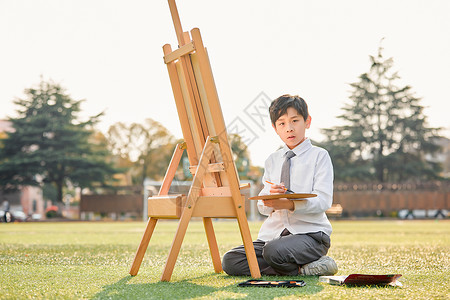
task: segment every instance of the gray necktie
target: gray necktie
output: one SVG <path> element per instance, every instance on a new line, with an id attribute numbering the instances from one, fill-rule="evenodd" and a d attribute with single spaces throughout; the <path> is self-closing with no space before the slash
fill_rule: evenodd
<path id="1" fill-rule="evenodd" d="M 295 153 L 292 151 L 288 151 L 285 156 L 285 160 L 282 166 L 280 181 L 281 182 L 283 182 L 286 188 L 289 189 L 290 189 L 290 159 L 295 156 Z"/>

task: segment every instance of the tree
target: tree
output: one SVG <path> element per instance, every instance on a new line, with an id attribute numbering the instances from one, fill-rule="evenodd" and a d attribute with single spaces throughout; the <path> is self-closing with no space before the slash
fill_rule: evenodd
<path id="1" fill-rule="evenodd" d="M 175 142 L 174 138 L 166 128 L 159 123 L 151 119 L 146 119 L 144 124 L 135 123 L 128 125 L 119 122 L 111 126 L 108 131 L 107 138 L 109 142 L 109 148 L 112 153 L 120 156 L 124 159 L 133 162 L 134 168 L 134 172 L 133 176 L 135 182 L 143 183 L 144 179 L 147 177 L 158 180 L 163 178 L 170 161 L 175 146 Z"/>
<path id="2" fill-rule="evenodd" d="M 241 137 L 237 134 L 231 134 L 229 136 L 231 148 L 233 154 L 236 167 L 238 174 L 241 179 L 249 179 L 248 174 L 250 170 L 250 159 L 248 150 L 247 145 L 243 142 Z"/>
<path id="3" fill-rule="evenodd" d="M 433 128 L 427 127 L 426 117 L 423 112 L 424 107 L 420 105 L 420 98 L 416 97 L 409 86 L 398 87 L 396 83 L 400 78 L 397 72 L 392 72 L 393 62 L 392 58 L 385 59 L 382 54 L 382 50 L 380 46 L 377 56 L 370 56 L 371 65 L 369 72 L 360 75 L 357 82 L 350 84 L 352 89 L 349 103 L 344 106 L 344 112 L 340 117 L 346 125 L 323 130 L 328 139 L 323 144 L 329 151 L 335 165 L 336 179 L 341 180 L 377 180 L 381 182 L 390 181 L 404 181 L 410 179 L 433 179 L 438 177 L 439 165 L 425 159 L 425 154 L 437 152 L 441 148 L 432 141 L 438 136 L 439 128 Z"/>
<path id="4" fill-rule="evenodd" d="M 61 86 L 51 81 L 47 82 L 42 80 L 37 88 L 30 88 L 25 90 L 26 99 L 17 99 L 13 102 L 19 106 L 17 118 L 10 118 L 14 131 L 10 133 L 2 141 L 3 147 L 0 151 L 0 186 L 5 190 L 15 189 L 25 185 L 38 185 L 51 184 L 56 188 L 58 201 L 63 201 L 63 188 L 69 183 L 74 186 L 89 187 L 95 184 L 105 184 L 116 171 L 105 159 L 108 154 L 105 143 L 91 143 L 89 139 L 95 131 L 93 127 L 98 121 L 101 114 L 88 118 L 83 122 L 79 117 L 81 100 L 73 100 Z"/>

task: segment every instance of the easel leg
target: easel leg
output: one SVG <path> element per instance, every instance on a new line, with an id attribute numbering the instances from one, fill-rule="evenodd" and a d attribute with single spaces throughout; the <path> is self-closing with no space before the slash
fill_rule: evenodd
<path id="1" fill-rule="evenodd" d="M 179 222 L 175 237 L 174 238 L 166 263 L 161 279 L 161 281 L 170 281 L 171 276 L 181 247 L 192 213 L 186 212 L 186 208 L 184 213 L 183 213 Z"/>
<path id="2" fill-rule="evenodd" d="M 133 276 L 137 275 L 145 253 L 147 249 L 150 240 L 158 219 L 153 218 L 150 218 L 148 221 L 145 231 L 140 244 L 136 253 L 135 256 L 133 263 L 129 272 L 129 274 Z"/>
<path id="3" fill-rule="evenodd" d="M 151 217 L 148 221 L 145 231 L 140 244 L 136 253 L 133 263 L 129 272 L 133 276 L 137 275 L 139 269 L 146 251 L 158 219 Z M 172 181 L 181 158 L 185 147 L 185 143 L 181 143 L 176 146 L 170 163 L 162 184 L 158 195 L 167 195 Z"/>
<path id="4" fill-rule="evenodd" d="M 212 222 L 212 219 L 208 217 L 204 217 L 203 222 L 205 229 L 212 259 L 214 267 L 215 272 L 218 273 L 222 272 L 222 269 L 220 256 L 216 239 Z"/>
<path id="5" fill-rule="evenodd" d="M 196 203 L 200 193 L 203 179 L 213 151 L 213 147 L 211 141 L 208 137 L 199 160 L 197 171 L 193 178 L 193 182 L 189 191 L 184 209 L 180 219 L 176 234 L 174 238 L 164 270 L 160 281 L 169 281 L 171 277 L 184 237 Z"/>
<path id="6" fill-rule="evenodd" d="M 245 250 L 250 271 L 253 278 L 260 278 L 261 275 L 254 248 L 252 239 L 251 238 L 250 230 L 245 215 L 241 216 L 238 212 L 238 222 Z"/>

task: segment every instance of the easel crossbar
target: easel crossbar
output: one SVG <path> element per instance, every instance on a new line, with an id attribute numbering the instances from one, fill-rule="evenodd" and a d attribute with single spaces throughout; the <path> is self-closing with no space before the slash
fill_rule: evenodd
<path id="1" fill-rule="evenodd" d="M 189 43 L 183 46 L 164 56 L 164 62 L 167 64 L 174 61 L 178 59 L 182 56 L 186 55 L 195 51 L 195 47 L 192 41 Z"/>

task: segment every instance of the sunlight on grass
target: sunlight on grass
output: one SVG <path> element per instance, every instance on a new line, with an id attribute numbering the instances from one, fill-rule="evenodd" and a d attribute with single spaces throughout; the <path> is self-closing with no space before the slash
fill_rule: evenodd
<path id="1" fill-rule="evenodd" d="M 159 282 L 178 222 L 162 221 L 158 223 L 138 275 L 134 277 L 127 274 L 145 227 L 145 222 L 115 222 L 22 223 L 0 224 L 0 276 L 1 298 L 23 298 L 44 299 L 53 298 L 76 299 L 121 299 L 126 298 L 139 299 L 287 299 L 309 298 L 340 299 L 381 299 L 388 298 L 417 299 L 445 299 L 450 291 L 450 257 L 450 221 L 333 221 L 332 246 L 329 253 L 336 261 L 339 267 L 339 275 L 354 273 L 366 273 L 377 274 L 400 273 L 404 288 L 376 287 L 346 287 L 326 285 L 318 282 L 318 277 L 294 277 L 306 281 L 306 286 L 302 288 L 241 288 L 236 285 L 248 279 L 247 277 L 235 277 L 214 273 L 202 222 L 194 221 L 190 224 L 173 273 L 171 282 Z M 229 249 L 242 243 L 236 221 L 214 221 L 214 226 L 221 256 Z M 261 223 L 252 221 L 250 228 L 255 239 Z M 264 279 L 293 279 L 285 277 L 264 277 Z"/>

